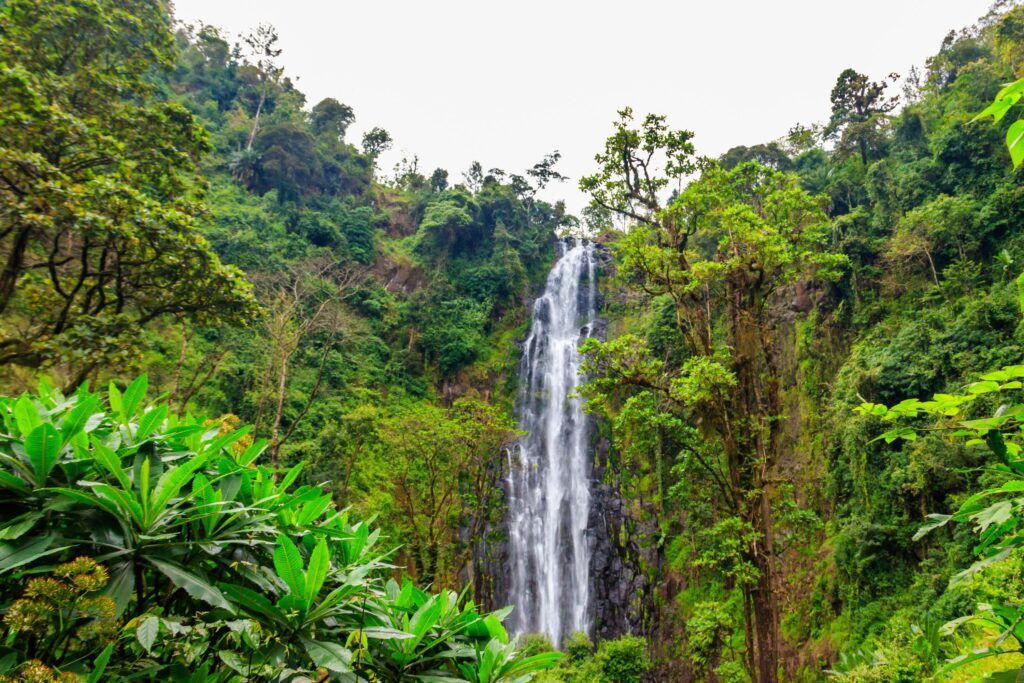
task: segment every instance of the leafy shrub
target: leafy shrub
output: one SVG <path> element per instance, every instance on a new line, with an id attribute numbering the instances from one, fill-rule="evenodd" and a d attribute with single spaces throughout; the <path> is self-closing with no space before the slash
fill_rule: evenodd
<path id="1" fill-rule="evenodd" d="M 385 581 L 391 569 L 378 545 L 378 533 L 335 508 L 330 495 L 318 486 L 295 486 L 303 465 L 279 472 L 258 463 L 267 442 L 249 440 L 249 428 L 233 429 L 198 418 L 174 416 L 165 403 L 146 401 L 147 380 L 143 376 L 121 391 L 112 383 L 106 401 L 83 387 L 69 397 L 43 384 L 37 394 L 0 399 L 0 505 L 0 596 L 8 630 L 7 647 L 0 651 L 0 673 L 24 680 L 64 680 L 65 674 L 91 672 L 89 680 L 122 680 L 133 677 L 212 681 L 264 681 L 316 676 L 317 680 L 425 680 L 431 676 L 474 683 L 527 680 L 530 672 L 551 666 L 560 655 L 550 652 L 522 659 L 500 623 L 508 610 L 486 615 L 451 591 L 428 595 L 408 582 Z"/>
<path id="2" fill-rule="evenodd" d="M 619 639 L 602 641 L 597 648 L 596 659 L 601 671 L 603 683 L 641 683 L 644 674 L 650 669 L 650 663 L 647 656 L 647 645 L 644 639 L 633 636 L 625 636 Z"/>
<path id="3" fill-rule="evenodd" d="M 579 632 L 569 636 L 562 645 L 566 656 L 558 666 L 542 673 L 536 683 L 640 683 L 651 667 L 647 654 L 647 644 L 644 639 L 634 636 L 624 636 L 617 639 L 600 641 L 595 651 L 593 643 L 587 634 Z"/>

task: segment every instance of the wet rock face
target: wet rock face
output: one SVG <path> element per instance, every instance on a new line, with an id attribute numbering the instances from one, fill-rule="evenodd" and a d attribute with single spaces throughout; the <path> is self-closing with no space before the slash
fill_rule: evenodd
<path id="1" fill-rule="evenodd" d="M 592 547 L 591 553 L 592 636 L 595 640 L 615 638 L 627 633 L 643 633 L 644 600 L 649 593 L 647 580 L 642 570 L 640 545 L 632 530 L 633 524 L 619 491 L 614 487 L 602 481 L 608 460 L 609 444 L 603 437 L 598 437 L 594 443 L 595 463 L 591 505 L 590 528 Z"/>

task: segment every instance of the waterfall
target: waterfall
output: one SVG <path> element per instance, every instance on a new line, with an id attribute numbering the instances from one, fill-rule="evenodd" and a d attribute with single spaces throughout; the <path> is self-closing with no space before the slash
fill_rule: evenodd
<path id="1" fill-rule="evenodd" d="M 510 603 L 515 606 L 511 626 L 516 633 L 545 633 L 556 646 L 572 631 L 589 631 L 589 550 L 587 532 L 589 512 L 591 467 L 589 422 L 575 393 L 580 383 L 580 342 L 591 334 L 597 305 L 594 246 L 588 242 L 560 241 L 560 258 L 549 274 L 543 295 L 534 303 L 530 331 L 524 345 L 520 371 L 520 394 L 517 407 L 518 427 L 525 434 L 509 452 L 509 472 L 507 482 L 510 573 Z"/>

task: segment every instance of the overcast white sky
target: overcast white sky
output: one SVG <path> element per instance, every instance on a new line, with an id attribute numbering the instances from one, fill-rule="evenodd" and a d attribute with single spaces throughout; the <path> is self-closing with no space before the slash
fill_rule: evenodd
<path id="1" fill-rule="evenodd" d="M 617 110 L 629 104 L 638 113 L 664 113 L 672 126 L 694 130 L 699 153 L 716 156 L 734 145 L 764 142 L 782 136 L 793 124 L 823 121 L 829 113 L 829 93 L 838 73 L 848 66 L 878 78 L 892 71 L 903 73 L 936 52 L 947 31 L 969 25 L 985 13 L 993 0 L 636 0 L 613 2 L 605 0 L 432 0 L 174 0 L 179 20 L 215 24 L 234 36 L 264 21 L 278 27 L 286 71 L 313 104 L 330 95 L 355 108 L 357 120 L 349 138 L 357 143 L 365 129 L 379 125 L 390 131 L 397 145 L 384 161 L 385 172 L 404 154 L 417 154 L 425 174 L 440 165 L 455 179 L 474 161 L 520 173 L 553 149 L 563 152 L 561 171 L 574 179 L 547 192 L 548 197 L 565 197 L 574 211 L 585 205 L 574 181 L 590 170 Z"/>

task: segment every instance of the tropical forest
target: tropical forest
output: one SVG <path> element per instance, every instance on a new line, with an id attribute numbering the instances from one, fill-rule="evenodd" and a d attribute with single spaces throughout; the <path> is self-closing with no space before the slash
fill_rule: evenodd
<path id="1" fill-rule="evenodd" d="M 588 111 L 604 133 L 589 139 L 581 174 L 561 147 L 500 133 L 533 156 L 527 165 L 486 158 L 458 168 L 428 167 L 396 127 L 364 119 L 341 91 L 312 98 L 285 45 L 297 44 L 251 5 L 244 32 L 182 17 L 168 0 L 0 0 L 0 682 L 737 683 L 1024 682 L 1024 170 L 1024 4 L 1001 0 L 970 23 L 920 38 L 933 47 L 916 68 L 837 68 L 801 120 L 758 141 L 737 127 L 725 152 L 709 153 L 683 115 L 630 102 L 627 84 L 605 79 L 620 107 Z M 766 70 L 743 78 L 778 79 L 777 101 L 749 100 L 742 82 L 721 83 L 721 99 L 698 107 L 755 117 L 790 100 L 783 75 Z M 405 68 L 437 90 L 486 99 L 494 90 L 426 58 Z M 533 73 L 504 74 L 499 58 L 485 68 L 502 88 L 527 98 Z M 379 25 L 346 24 L 388 43 L 387 15 Z M 403 84 L 379 79 L 381 97 Z"/>

